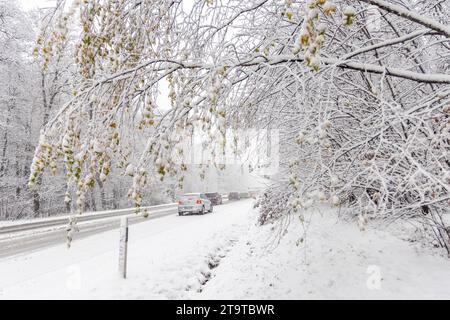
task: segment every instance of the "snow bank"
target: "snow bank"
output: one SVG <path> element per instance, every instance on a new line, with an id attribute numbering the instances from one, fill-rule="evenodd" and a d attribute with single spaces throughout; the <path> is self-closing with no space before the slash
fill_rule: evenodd
<path id="1" fill-rule="evenodd" d="M 450 260 L 426 249 L 402 240 L 390 232 L 372 229 L 362 232 L 353 224 L 338 220 L 337 215 L 333 210 L 327 209 L 307 215 L 311 220 L 306 235 L 298 217 L 293 217 L 279 245 L 273 233 L 280 233 L 280 225 L 276 224 L 253 228 L 226 259 L 218 267 L 216 271 L 217 276 L 206 284 L 204 290 L 197 298 L 212 299 L 450 299 Z"/>

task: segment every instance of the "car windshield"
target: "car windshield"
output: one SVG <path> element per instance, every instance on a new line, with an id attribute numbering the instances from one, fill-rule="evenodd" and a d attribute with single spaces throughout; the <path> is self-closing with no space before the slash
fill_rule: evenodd
<path id="1" fill-rule="evenodd" d="M 190 199 L 197 198 L 201 195 L 199 194 L 184 194 L 186 195 L 182 195 L 181 194 L 180 199 Z"/>

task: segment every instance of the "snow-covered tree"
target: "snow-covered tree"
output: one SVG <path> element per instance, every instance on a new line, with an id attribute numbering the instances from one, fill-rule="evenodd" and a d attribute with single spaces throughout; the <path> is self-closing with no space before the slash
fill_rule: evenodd
<path id="1" fill-rule="evenodd" d="M 126 171 L 133 175 L 129 196 L 139 208 L 142 201 L 141 189 L 146 185 L 170 175 L 182 180 L 184 166 L 174 162 L 172 156 L 181 137 L 196 125 L 212 133 L 210 139 L 224 145 L 226 128 L 277 128 L 281 130 L 281 171 L 261 213 L 271 210 L 271 216 L 296 211 L 325 200 L 336 206 L 344 204 L 360 216 L 407 217 L 420 215 L 433 226 L 443 246 L 449 246 L 449 230 L 441 218 L 449 204 L 450 176 L 449 129 L 450 104 L 449 43 L 449 5 L 444 1 L 329 0 L 287 1 L 265 0 L 243 1 L 171 1 L 161 0 L 131 1 L 86 0 L 74 2 L 67 11 L 57 10 L 53 39 L 42 43 L 38 50 L 50 56 L 67 33 L 67 24 L 79 24 L 80 32 L 76 46 L 75 62 L 79 73 L 71 98 L 45 126 L 31 167 L 30 186 L 34 185 L 44 169 L 54 163 L 64 163 L 69 187 L 81 200 L 95 184 L 95 175 L 107 178 L 114 169 L 112 163 L 126 152 L 133 163 Z M 170 90 L 171 107 L 158 105 L 158 83 L 167 80 Z M 130 144 L 134 137 L 146 138 L 146 144 Z M 79 211 L 83 210 L 83 201 L 79 201 Z"/>
<path id="2" fill-rule="evenodd" d="M 37 49 L 33 50 L 36 42 L 41 43 L 52 40 L 53 19 L 54 9 L 41 9 L 29 12 L 22 11 L 15 1 L 0 1 L 0 70 L 0 147 L 0 219 L 18 219 L 67 213 L 71 208 L 71 203 L 64 204 L 66 189 L 64 170 L 57 170 L 52 162 L 50 168 L 51 174 L 40 177 L 32 190 L 27 188 L 30 166 L 38 141 L 39 131 L 48 121 L 67 99 L 71 95 L 72 81 L 76 80 L 75 68 L 71 58 L 73 50 L 70 38 L 60 40 L 55 48 L 57 52 L 47 55 Z M 127 205 L 126 201 L 119 201 L 126 196 L 127 189 L 122 188 L 124 178 L 116 177 L 113 182 L 103 188 L 99 186 L 88 195 L 85 206 L 86 210 L 100 210 Z"/>

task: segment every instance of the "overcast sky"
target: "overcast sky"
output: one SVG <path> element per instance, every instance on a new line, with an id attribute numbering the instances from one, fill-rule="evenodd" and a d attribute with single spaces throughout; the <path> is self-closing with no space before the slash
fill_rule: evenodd
<path id="1" fill-rule="evenodd" d="M 18 0 L 18 1 L 24 9 L 28 10 L 33 9 L 37 7 L 44 7 L 53 6 L 55 2 L 55 0 Z"/>

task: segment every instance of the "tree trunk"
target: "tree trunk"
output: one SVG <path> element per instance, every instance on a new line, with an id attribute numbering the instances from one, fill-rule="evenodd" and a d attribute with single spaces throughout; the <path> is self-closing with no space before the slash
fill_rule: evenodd
<path id="1" fill-rule="evenodd" d="M 106 199 L 106 194 L 103 182 L 98 178 L 97 177 L 97 182 L 99 187 L 100 193 L 101 210 L 105 210 L 109 209 L 108 206 Z"/>

